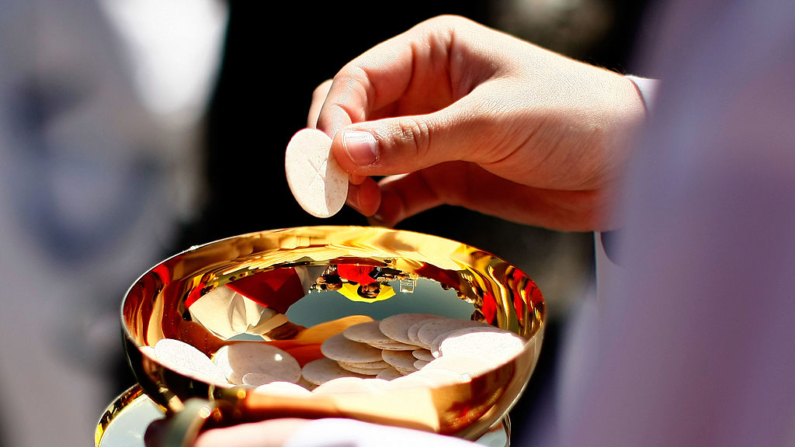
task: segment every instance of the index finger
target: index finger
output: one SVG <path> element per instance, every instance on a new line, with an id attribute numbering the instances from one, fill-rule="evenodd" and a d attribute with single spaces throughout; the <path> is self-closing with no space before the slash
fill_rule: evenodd
<path id="1" fill-rule="evenodd" d="M 342 129 L 348 125 L 386 116 L 426 113 L 440 109 L 450 104 L 453 100 L 448 67 L 452 28 L 446 22 L 432 19 L 374 47 L 344 66 L 334 78 L 318 118 L 317 127 L 333 138 Z"/>

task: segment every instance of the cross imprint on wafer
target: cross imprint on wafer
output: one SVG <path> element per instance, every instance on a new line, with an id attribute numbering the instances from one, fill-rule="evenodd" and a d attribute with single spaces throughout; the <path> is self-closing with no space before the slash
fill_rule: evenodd
<path id="1" fill-rule="evenodd" d="M 315 179 L 322 178 L 323 174 L 326 170 L 328 164 L 328 160 L 324 160 L 321 164 L 319 168 L 316 166 L 312 159 L 307 160 L 307 161 L 313 169 L 316 175 Z"/>

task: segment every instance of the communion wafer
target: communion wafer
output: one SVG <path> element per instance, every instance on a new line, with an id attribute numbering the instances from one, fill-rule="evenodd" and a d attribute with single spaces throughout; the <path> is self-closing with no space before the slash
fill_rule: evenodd
<path id="1" fill-rule="evenodd" d="M 263 385 L 275 382 L 279 382 L 279 379 L 275 377 L 268 374 L 260 373 L 247 373 L 242 378 L 242 384 L 257 387 Z"/>
<path id="2" fill-rule="evenodd" d="M 242 377 L 249 373 L 264 373 L 274 377 L 281 381 L 296 382 L 301 378 L 301 368 L 297 360 L 285 351 L 265 343 L 251 342 L 244 342 L 225 346 L 218 350 L 214 358 L 215 364 L 219 366 L 230 382 L 236 384 L 243 384 Z"/>
<path id="3" fill-rule="evenodd" d="M 296 133 L 288 144 L 285 155 L 285 170 L 289 187 L 295 198 L 301 207 L 310 214 L 317 217 L 326 218 L 334 215 L 342 208 L 347 197 L 348 183 L 348 174 L 340 168 L 330 151 L 332 141 L 324 132 L 314 129 L 303 129 Z"/>
<path id="4" fill-rule="evenodd" d="M 181 341 L 173 339 L 162 339 L 156 343 L 153 351 L 156 358 L 161 364 L 177 372 L 211 384 L 226 386 L 231 386 L 220 368 L 212 362 L 208 356 L 191 345 Z"/>
<path id="5" fill-rule="evenodd" d="M 305 388 L 300 385 L 290 382 L 277 381 L 261 385 L 254 389 L 254 393 L 284 396 L 310 396 L 311 392 L 306 388 Z"/>
<path id="6" fill-rule="evenodd" d="M 336 361 L 326 358 L 321 358 L 308 363 L 304 367 L 302 371 L 302 376 L 306 381 L 315 385 L 320 385 L 331 380 L 342 377 L 356 377 L 363 378 L 367 376 L 346 370 L 339 365 Z"/>
<path id="7" fill-rule="evenodd" d="M 415 370 L 414 363 L 416 360 L 410 351 L 382 351 L 382 358 L 400 372 L 407 371 L 411 372 Z"/>
<path id="8" fill-rule="evenodd" d="M 318 385 L 314 383 L 312 383 L 308 381 L 302 376 L 302 377 L 296 384 L 310 391 L 317 387 Z"/>
<path id="9" fill-rule="evenodd" d="M 436 318 L 442 318 L 436 315 L 417 313 L 405 313 L 391 316 L 383 319 L 379 324 L 379 328 L 381 332 L 394 341 L 406 344 L 416 344 L 409 338 L 408 333 L 409 328 L 416 323 L 424 320 Z"/>
<path id="10" fill-rule="evenodd" d="M 296 343 L 307 344 L 321 343 L 331 336 L 342 332 L 350 326 L 363 322 L 372 321 L 372 317 L 361 315 L 352 315 L 331 321 L 315 325 L 300 332 L 295 338 Z"/>
<path id="11" fill-rule="evenodd" d="M 344 337 L 350 340 L 371 345 L 376 344 L 384 344 L 392 342 L 394 341 L 382 333 L 379 328 L 380 322 L 378 321 L 372 321 L 370 322 L 361 323 L 348 327 L 343 333 Z"/>
<path id="12" fill-rule="evenodd" d="M 416 360 L 413 364 L 414 368 L 418 370 L 420 370 L 429 363 L 428 361 L 418 360 Z"/>
<path id="13" fill-rule="evenodd" d="M 471 355 L 491 361 L 495 366 L 504 363 L 513 358 L 523 351 L 526 340 L 515 334 L 504 330 L 488 331 L 483 331 L 476 328 L 466 328 L 447 333 L 437 346 L 440 356 L 459 355 Z"/>
<path id="14" fill-rule="evenodd" d="M 421 360 L 427 361 L 429 362 L 435 359 L 436 357 L 432 355 L 431 351 L 424 349 L 417 349 L 413 351 L 412 350 L 412 354 L 416 359 Z"/>
<path id="15" fill-rule="evenodd" d="M 427 322 L 420 327 L 417 333 L 417 338 L 420 342 L 420 346 L 430 349 L 432 343 L 438 336 L 451 331 L 467 327 L 493 327 L 485 323 L 471 320 L 449 319 L 439 319 L 439 320 Z"/>
<path id="16" fill-rule="evenodd" d="M 381 379 L 389 381 L 403 376 L 403 374 L 393 367 L 390 366 L 377 374 L 376 377 L 377 379 Z"/>
<path id="17" fill-rule="evenodd" d="M 396 370 L 404 376 L 409 375 L 415 372 L 417 372 L 417 370 L 412 366 L 410 369 L 395 367 Z"/>
<path id="18" fill-rule="evenodd" d="M 140 346 L 140 351 L 145 355 L 149 357 L 154 360 L 157 360 L 157 356 L 156 356 L 154 348 L 150 346 L 142 346 L 141 348 Z"/>
<path id="19" fill-rule="evenodd" d="M 442 333 L 433 340 L 430 347 L 430 352 L 435 359 L 442 355 L 439 351 L 439 347 L 442 342 L 448 338 L 454 336 L 454 334 L 461 335 L 469 333 L 480 333 L 493 332 L 506 333 L 507 331 L 496 327 L 476 325 L 472 327 L 466 327 L 447 332 Z M 465 355 L 465 352 L 458 352 Z"/>
<path id="20" fill-rule="evenodd" d="M 422 327 L 425 324 L 437 318 L 433 318 L 431 319 L 427 319 L 421 320 L 411 325 L 407 331 L 407 336 L 411 343 L 418 346 L 424 348 L 422 349 L 426 349 L 429 347 L 423 347 L 418 337 L 418 332 Z"/>
<path id="21" fill-rule="evenodd" d="M 383 388 L 389 390 L 422 387 L 430 388 L 433 387 L 437 384 L 433 379 L 412 374 L 408 374 L 390 381 Z"/>
<path id="22" fill-rule="evenodd" d="M 381 361 L 369 362 L 338 362 L 338 363 L 366 369 L 383 369 L 391 366 L 386 362 L 382 360 Z"/>
<path id="23" fill-rule="evenodd" d="M 369 382 L 376 379 L 367 379 L 356 377 L 342 377 L 340 378 L 332 379 L 320 385 L 311 392 L 315 394 L 331 394 L 354 393 L 367 393 L 379 390 L 378 385 Z"/>
<path id="24" fill-rule="evenodd" d="M 369 345 L 381 350 L 402 351 L 412 351 L 418 348 L 416 345 L 397 342 L 385 343 L 378 343 L 370 342 Z"/>
<path id="25" fill-rule="evenodd" d="M 388 365 L 384 366 L 386 367 L 375 368 L 359 367 L 354 364 L 347 364 L 342 362 L 338 362 L 339 366 L 349 371 L 360 374 L 368 376 L 377 376 L 378 373 L 390 366 Z"/>
<path id="26" fill-rule="evenodd" d="M 461 375 L 474 376 L 490 370 L 494 368 L 493 364 L 476 357 L 465 355 L 452 355 L 448 356 L 442 356 L 427 364 L 422 371 L 434 369 L 441 369 L 453 372 Z"/>
<path id="27" fill-rule="evenodd" d="M 381 351 L 366 344 L 353 341 L 348 339 L 342 334 L 338 334 L 328 338 L 321 346 L 321 352 L 327 357 L 334 360 L 351 363 L 356 363 L 373 362 L 382 360 Z"/>
<path id="28" fill-rule="evenodd" d="M 435 387 L 439 387 L 461 383 L 466 383 L 469 379 L 469 377 L 450 370 L 444 369 L 423 368 L 411 374 L 412 376 L 425 378 L 431 381 Z"/>

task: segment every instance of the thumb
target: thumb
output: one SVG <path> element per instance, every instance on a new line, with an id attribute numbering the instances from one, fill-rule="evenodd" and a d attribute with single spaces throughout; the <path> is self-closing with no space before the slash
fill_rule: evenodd
<path id="1" fill-rule="evenodd" d="M 378 176 L 399 174 L 417 171 L 443 162 L 454 161 L 467 161 L 488 162 L 476 151 L 482 151 L 489 137 L 489 120 L 472 113 L 474 109 L 464 104 L 456 103 L 446 108 L 430 114 L 395 117 L 352 124 L 344 128 L 335 135 L 331 150 L 339 165 L 346 171 L 352 174 L 362 176 Z"/>

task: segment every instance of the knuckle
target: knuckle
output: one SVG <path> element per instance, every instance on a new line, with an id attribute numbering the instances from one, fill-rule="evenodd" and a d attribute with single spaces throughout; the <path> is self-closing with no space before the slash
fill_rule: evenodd
<path id="1" fill-rule="evenodd" d="M 313 92 L 313 98 L 317 100 L 324 99 L 327 95 L 332 83 L 331 79 L 325 81 L 316 87 Z"/>
<path id="2" fill-rule="evenodd" d="M 398 120 L 398 127 L 399 133 L 398 137 L 402 146 L 410 146 L 415 152 L 415 156 L 420 157 L 424 157 L 428 155 L 430 144 L 431 134 L 431 130 L 427 123 L 423 121 L 408 117 L 405 117 Z"/>
<path id="3" fill-rule="evenodd" d="M 431 18 L 426 22 L 428 26 L 434 27 L 439 26 L 460 26 L 468 21 L 462 16 L 453 14 L 442 14 Z"/>

